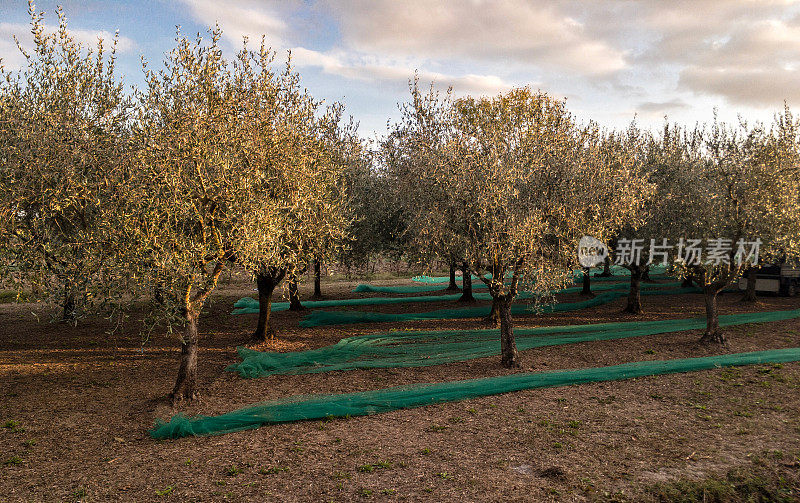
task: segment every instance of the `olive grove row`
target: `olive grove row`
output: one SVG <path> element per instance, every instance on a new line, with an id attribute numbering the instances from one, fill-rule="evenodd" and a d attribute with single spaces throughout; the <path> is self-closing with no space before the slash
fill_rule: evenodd
<path id="1" fill-rule="evenodd" d="M 786 107 L 770 126 L 747 123 L 688 128 L 670 124 L 654 134 L 632 126 L 623 131 L 605 131 L 594 123 L 582 124 L 568 110 L 564 101 L 522 87 L 493 98 L 459 97 L 424 89 L 413 78 L 408 102 L 400 106 L 401 119 L 374 149 L 361 140 L 339 103 L 326 106 L 305 91 L 290 63 L 276 64 L 275 54 L 261 43 L 255 50 L 246 41 L 232 60 L 224 59 L 218 28 L 207 39 L 179 36 L 160 68 L 143 65 L 145 85 L 128 93 L 115 72 L 115 46 L 81 47 L 70 35 L 62 14 L 57 31 L 46 31 L 41 14 L 31 11 L 34 46 L 26 55 L 27 65 L 19 72 L 2 71 L 0 86 L 0 281 L 21 291 L 33 285 L 70 320 L 93 311 L 124 318 L 131 306 L 145 306 L 150 322 L 180 327 L 181 363 L 172 399 L 196 397 L 200 313 L 224 270 L 235 267 L 251 272 L 257 285 L 262 310 L 254 338 L 261 341 L 270 335 L 269 310 L 274 289 L 286 278 L 294 285 L 301 273 L 323 261 L 363 261 L 382 253 L 396 254 L 417 262 L 457 264 L 485 281 L 493 298 L 505 367 L 519 366 L 509 307 L 523 288 L 544 297 L 573 281 L 578 240 L 586 234 L 607 242 L 633 234 L 645 240 L 691 238 L 761 239 L 761 257 L 794 257 L 800 248 L 800 124 Z M 708 318 L 706 340 L 725 342 L 717 323 L 716 296 L 749 266 L 732 259 L 725 263 L 678 266 L 677 274 L 692 278 L 703 288 Z M 642 312 L 637 287 L 644 269 L 632 265 L 630 311 Z"/>

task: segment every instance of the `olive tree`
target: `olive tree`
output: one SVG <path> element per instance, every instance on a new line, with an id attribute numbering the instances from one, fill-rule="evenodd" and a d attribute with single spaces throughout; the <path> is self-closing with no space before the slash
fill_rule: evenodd
<path id="1" fill-rule="evenodd" d="M 493 98 L 461 98 L 438 108 L 449 133 L 438 145 L 426 145 L 430 150 L 413 174 L 433 194 L 446 194 L 450 197 L 420 198 L 416 217 L 428 234 L 444 240 L 450 236 L 451 227 L 440 215 L 452 215 L 465 226 L 466 235 L 451 238 L 461 243 L 471 271 L 484 281 L 499 309 L 502 364 L 507 367 L 521 366 L 514 338 L 510 308 L 520 290 L 526 289 L 542 297 L 572 281 L 572 272 L 577 262 L 577 247 L 580 237 L 587 234 L 602 239 L 636 217 L 644 193 L 650 190 L 633 162 L 602 140 L 602 134 L 595 125 L 580 126 L 567 110 L 565 102 L 526 88 L 519 88 Z M 412 132 L 422 127 L 418 116 L 407 114 L 404 122 Z"/>
<path id="2" fill-rule="evenodd" d="M 798 236 L 800 232 L 800 174 L 787 149 L 795 140 L 782 139 L 779 125 L 770 134 L 758 125 L 752 127 L 743 122 L 734 127 L 715 121 L 710 127 L 673 133 L 671 158 L 669 168 L 673 171 L 664 204 L 671 213 L 671 234 L 676 240 L 676 258 L 683 276 L 692 275 L 703 289 L 707 323 L 702 342 L 726 343 L 726 337 L 719 327 L 717 296 L 764 254 L 774 254 L 778 248 L 789 254 L 796 254 Z M 792 120 L 790 114 L 786 114 L 784 120 Z"/>
<path id="3" fill-rule="evenodd" d="M 266 270 L 292 271 L 300 261 L 295 247 L 287 246 L 287 236 L 313 243 L 322 231 L 316 218 L 326 207 L 334 216 L 340 213 L 319 195 L 334 184 L 336 172 L 326 168 L 328 162 L 316 152 L 332 141 L 330 131 L 291 117 L 314 118 L 315 105 L 298 90 L 298 78 L 287 63 L 286 71 L 273 71 L 273 54 L 262 42 L 259 50 L 249 50 L 246 42 L 232 63 L 224 59 L 219 43 L 221 30 L 214 29 L 209 41 L 178 36 L 160 71 L 146 70 L 146 88 L 139 96 L 139 107 L 136 119 L 136 155 L 127 172 L 129 193 L 125 194 L 129 205 L 119 225 L 128 238 L 127 257 L 137 268 L 140 290 L 161 292 L 155 313 L 185 327 L 181 337 L 181 364 L 171 399 L 197 397 L 198 322 L 204 305 L 214 291 L 222 271 L 234 262 L 257 275 Z M 318 119 L 325 125 L 339 115 L 335 111 Z"/>
<path id="4" fill-rule="evenodd" d="M 270 322 L 271 299 L 275 289 L 283 278 L 289 278 L 288 293 L 294 309 L 302 308 L 296 291 L 299 278 L 313 262 L 332 260 L 341 248 L 347 236 L 349 217 L 345 173 L 351 164 L 360 162 L 362 146 L 356 134 L 356 124 L 342 122 L 343 107 L 337 103 L 325 108 L 299 87 L 299 77 L 288 65 L 280 80 L 281 84 L 272 117 L 264 114 L 252 118 L 254 135 L 269 153 L 249 159 L 248 164 L 264 173 L 276 173 L 260 202 L 271 207 L 270 240 L 244 265 L 255 274 L 259 295 L 259 320 L 252 338 L 255 342 L 262 342 L 275 334 Z"/>
<path id="5" fill-rule="evenodd" d="M 60 306 L 63 318 L 73 320 L 88 309 L 108 306 L 115 297 L 108 291 L 115 282 L 110 277 L 124 277 L 124 271 L 114 267 L 113 254 L 117 245 L 111 221 L 120 200 L 115 192 L 119 169 L 126 150 L 129 103 L 115 74 L 115 38 L 108 49 L 101 39 L 95 48 L 81 46 L 70 34 L 62 10 L 57 10 L 58 28 L 52 32 L 45 29 L 43 16 L 30 3 L 31 29 L 34 47 L 29 51 L 18 44 L 27 63 L 19 73 L 5 72 L 0 64 L 0 260 L 3 279 L 19 290 L 34 285 L 44 299 Z"/>

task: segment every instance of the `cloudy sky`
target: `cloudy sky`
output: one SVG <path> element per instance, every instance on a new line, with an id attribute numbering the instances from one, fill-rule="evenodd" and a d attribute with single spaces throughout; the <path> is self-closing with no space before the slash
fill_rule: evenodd
<path id="1" fill-rule="evenodd" d="M 567 99 L 568 107 L 583 120 L 593 119 L 607 127 L 624 127 L 635 117 L 644 127 L 659 127 L 667 114 L 672 121 L 694 124 L 711 120 L 715 107 L 723 119 L 769 120 L 784 102 L 800 107 L 800 0 L 589 0 L 584 1 L 494 0 L 381 0 L 197 0 L 127 1 L 61 0 L 72 31 L 80 39 L 90 42 L 120 31 L 120 65 L 126 84 L 142 83 L 140 58 L 144 56 L 154 68 L 172 45 L 176 28 L 193 35 L 219 22 L 231 54 L 246 34 L 253 40 L 265 35 L 268 44 L 284 58 L 289 50 L 306 87 L 318 98 L 341 101 L 360 123 L 363 136 L 383 135 L 387 119 L 398 119 L 397 104 L 408 96 L 408 80 L 417 69 L 422 81 L 443 89 L 451 85 L 457 94 L 493 95 L 524 84 Z M 11 37 L 15 34 L 29 46 L 27 3 L 19 0 L 0 0 L 0 57 L 7 68 L 18 68 L 23 62 Z M 39 1 L 36 9 L 46 11 L 46 22 L 55 23 L 55 2 Z"/>

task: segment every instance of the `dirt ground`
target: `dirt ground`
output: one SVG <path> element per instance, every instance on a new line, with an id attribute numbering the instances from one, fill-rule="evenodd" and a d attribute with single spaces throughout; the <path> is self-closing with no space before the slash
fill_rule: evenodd
<path id="1" fill-rule="evenodd" d="M 0 501 L 673 501 L 674 494 L 699 495 L 697 501 L 736 500 L 736 494 L 755 494 L 764 500 L 800 501 L 800 364 L 762 365 L 513 393 L 364 417 L 274 425 L 221 436 L 155 441 L 146 433 L 157 418 L 167 419 L 176 413 L 215 415 L 260 401 L 296 394 L 366 390 L 417 382 L 432 382 L 507 374 L 496 357 L 430 367 L 361 370 L 245 380 L 223 369 L 236 361 L 235 346 L 244 344 L 255 326 L 255 315 L 230 316 L 234 300 L 253 293 L 251 284 L 235 280 L 224 284 L 201 318 L 202 346 L 200 357 L 202 400 L 173 409 L 165 399 L 177 373 L 178 351 L 175 338 L 156 332 L 144 346 L 136 322 L 109 337 L 104 319 L 89 319 L 76 326 L 36 321 L 34 314 L 45 320 L 45 311 L 36 304 L 0 304 Z M 701 332 L 695 331 L 541 348 L 523 352 L 524 371 L 601 366 L 640 360 L 667 359 L 800 346 L 800 320 L 728 328 L 729 348 L 697 344 Z M 478 319 L 348 325 L 301 329 L 297 323 L 305 313 L 280 312 L 273 314 L 279 340 L 260 349 L 303 350 L 331 344 L 344 337 L 401 328 L 448 329 L 485 328 Z M 518 327 L 682 318 L 703 315 L 700 294 L 643 297 L 646 315 L 621 315 L 623 300 L 575 312 L 514 318 Z M 800 308 L 799 298 L 762 297 L 756 305 L 740 303 L 738 293 L 720 297 L 721 313 Z M 435 310 L 454 303 L 360 306 L 356 309 L 390 312 Z M 355 282 L 323 282 L 328 299 L 382 294 L 350 294 Z M 375 284 L 410 284 L 399 280 L 383 280 Z M 560 297 L 563 302 L 578 300 L 577 294 Z"/>

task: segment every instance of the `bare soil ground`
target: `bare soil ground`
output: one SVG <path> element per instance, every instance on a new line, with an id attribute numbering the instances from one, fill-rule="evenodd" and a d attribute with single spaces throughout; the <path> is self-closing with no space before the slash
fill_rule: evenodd
<path id="1" fill-rule="evenodd" d="M 506 374 L 495 357 L 432 367 L 363 370 L 245 380 L 223 369 L 237 360 L 234 347 L 245 343 L 254 327 L 255 315 L 229 316 L 234 300 L 254 293 L 250 284 L 235 280 L 223 286 L 201 319 L 201 401 L 174 409 L 164 400 L 177 372 L 178 352 L 175 338 L 157 332 L 143 346 L 136 322 L 110 337 L 104 319 L 89 319 L 75 327 L 59 323 L 37 323 L 32 313 L 47 316 L 36 304 L 0 304 L 0 490 L 0 501 L 618 501 L 671 501 L 674 494 L 693 495 L 700 501 L 732 501 L 754 493 L 762 500 L 800 501 L 800 364 L 764 365 L 514 393 L 365 417 L 276 425 L 220 436 L 154 442 L 146 432 L 156 418 L 167 419 L 176 413 L 217 415 L 259 401 L 297 394 L 365 390 L 418 382 L 432 382 Z M 726 348 L 698 344 L 699 331 L 542 348 L 523 352 L 525 371 L 602 366 L 631 361 L 676 358 L 800 346 L 800 320 L 728 328 L 730 345 Z M 398 328 L 457 329 L 484 328 L 478 319 L 352 325 L 300 329 L 297 322 L 305 313 L 281 312 L 273 314 L 279 340 L 260 349 L 303 350 L 333 343 L 344 337 Z M 647 313 L 639 317 L 620 313 L 624 300 L 576 312 L 515 318 L 518 327 L 680 318 L 703 315 L 700 295 L 642 297 Z M 740 303 L 738 294 L 724 294 L 720 300 L 722 314 L 800 308 L 800 298 L 762 297 L 756 305 Z M 437 303 L 358 307 L 387 312 L 416 312 L 454 306 Z M 322 287 L 329 298 L 351 298 L 354 282 L 326 282 Z M 580 299 L 572 294 L 559 299 L 566 302 Z"/>

